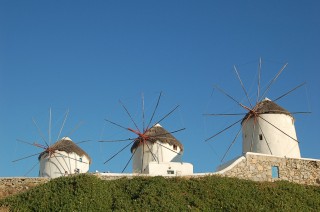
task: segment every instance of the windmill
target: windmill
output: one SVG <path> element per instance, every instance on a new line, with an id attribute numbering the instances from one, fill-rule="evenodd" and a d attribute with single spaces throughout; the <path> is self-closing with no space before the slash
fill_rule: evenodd
<path id="1" fill-rule="evenodd" d="M 261 92 L 261 73 L 262 61 L 260 57 L 258 68 L 258 81 L 256 97 L 256 101 L 253 103 L 249 96 L 247 91 L 242 81 L 236 66 L 234 66 L 235 75 L 236 74 L 246 98 L 247 104 L 242 103 L 221 88 L 215 85 L 215 88 L 234 102 L 245 112 L 239 113 L 223 113 L 205 114 L 212 116 L 240 116 L 242 117 L 225 128 L 224 128 L 205 140 L 206 142 L 211 141 L 216 137 L 236 126 L 240 123 L 241 127 L 237 132 L 231 143 L 222 158 L 221 162 L 224 160 L 231 148 L 240 136 L 242 132 L 242 151 L 244 155 L 247 152 L 252 152 L 272 155 L 284 157 L 300 158 L 299 142 L 296 133 L 293 114 L 304 114 L 309 112 L 290 112 L 275 103 L 279 100 L 299 88 L 305 85 L 305 83 L 300 84 L 272 101 L 266 97 L 267 94 L 271 87 L 286 67 L 287 63 L 282 66 L 281 68 L 269 83 L 263 92 Z"/>
<path id="2" fill-rule="evenodd" d="M 23 140 L 17 139 L 19 142 L 30 145 L 34 147 L 42 149 L 39 153 L 32 154 L 12 161 L 14 162 L 18 162 L 38 155 L 38 162 L 24 175 L 28 175 L 36 166 L 40 164 L 39 173 L 39 177 L 46 177 L 53 178 L 63 176 L 70 174 L 80 173 L 84 173 L 88 171 L 91 160 L 90 156 L 73 142 L 70 138 L 66 136 L 61 138 L 61 135 L 66 121 L 69 113 L 69 111 L 66 112 L 57 138 L 57 142 L 51 144 L 52 137 L 51 133 L 52 129 L 52 111 L 50 108 L 49 115 L 48 140 L 46 139 L 35 119 L 33 117 L 33 122 L 35 125 L 43 142 L 43 144 L 39 142 L 28 142 Z M 68 134 L 69 135 L 73 133 L 76 128 Z"/>
<path id="3" fill-rule="evenodd" d="M 150 119 L 146 124 L 145 120 L 144 99 L 142 94 L 142 128 L 139 128 L 129 111 L 120 100 L 120 103 L 134 126 L 134 128 L 127 127 L 106 119 L 105 120 L 109 123 L 132 133 L 136 136 L 132 138 L 117 140 L 103 140 L 99 142 L 119 142 L 123 141 L 129 143 L 104 162 L 106 164 L 131 145 L 130 153 L 131 151 L 131 156 L 123 168 L 122 173 L 123 173 L 131 161 L 133 161 L 133 173 L 144 173 L 146 174 L 155 173 L 159 174 L 160 166 L 164 169 L 162 173 L 167 173 L 167 174 L 179 172 L 182 166 L 181 161 L 181 157 L 183 153 L 183 145 L 171 134 L 184 130 L 184 128 L 169 132 L 162 127 L 160 123 L 172 114 L 180 105 L 175 106 L 171 111 L 155 122 L 153 122 L 156 113 L 163 93 L 160 93 Z M 185 168 L 190 172 L 190 165 L 186 164 L 189 168 Z M 170 168 L 170 170 L 166 170 Z"/>

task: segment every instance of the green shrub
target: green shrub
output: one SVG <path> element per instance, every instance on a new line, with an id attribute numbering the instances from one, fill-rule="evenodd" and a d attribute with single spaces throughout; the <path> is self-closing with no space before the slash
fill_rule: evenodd
<path id="1" fill-rule="evenodd" d="M 143 177 L 136 177 L 132 179 L 128 179 L 124 178 L 110 181 L 105 180 L 101 180 L 92 175 L 79 175 L 70 177 L 61 177 L 17 195 L 9 197 L 0 201 L 0 207 L 8 207 L 14 211 L 271 211 L 320 211 L 320 187 L 312 186 L 304 186 L 283 181 L 279 181 L 274 183 L 260 183 L 244 180 L 214 176 L 187 179 L 183 178 Z"/>

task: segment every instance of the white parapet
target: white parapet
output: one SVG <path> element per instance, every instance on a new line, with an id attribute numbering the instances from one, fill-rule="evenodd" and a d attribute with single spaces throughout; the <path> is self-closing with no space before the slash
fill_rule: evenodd
<path id="1" fill-rule="evenodd" d="M 193 166 L 191 163 L 175 162 L 160 162 L 162 163 L 154 162 L 150 162 L 147 167 L 146 169 L 146 173 L 152 176 L 181 176 L 192 175 L 193 173 Z"/>

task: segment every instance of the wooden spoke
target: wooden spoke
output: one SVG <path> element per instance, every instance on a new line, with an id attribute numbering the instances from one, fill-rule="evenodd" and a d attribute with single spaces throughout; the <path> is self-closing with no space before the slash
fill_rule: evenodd
<path id="1" fill-rule="evenodd" d="M 144 149 L 144 143 L 142 146 L 142 162 L 141 160 L 142 163 L 140 172 L 142 173 L 143 172 L 143 168 L 144 162 L 143 164 L 144 160 L 144 152 L 145 154 Z"/>
<path id="2" fill-rule="evenodd" d="M 68 147 L 74 145 L 73 143 L 66 143 L 63 145 L 59 145 L 59 149 L 60 148 Z M 83 141 L 77 142 L 74 144 L 79 144 L 91 141 L 92 140 L 85 140 Z M 64 141 L 65 141 L 65 139 L 61 139 Z M 56 150 L 55 148 L 54 151 Z"/>
<path id="3" fill-rule="evenodd" d="M 143 92 L 141 96 L 142 100 L 142 123 L 143 127 L 142 125 L 143 129 L 142 127 L 142 132 L 146 131 L 145 130 L 145 112 L 144 101 L 144 97 Z"/>
<path id="4" fill-rule="evenodd" d="M 51 179 L 52 177 L 52 175 L 51 170 L 52 172 L 51 166 L 51 162 L 50 158 L 51 160 L 50 156 L 51 156 L 49 151 L 49 159 L 48 157 L 49 165 L 49 173 Z"/>
<path id="5" fill-rule="evenodd" d="M 40 136 L 44 142 L 47 146 L 48 148 L 49 146 L 49 145 L 43 135 L 43 134 L 36 121 L 34 118 L 32 118 L 33 122 L 35 125 L 37 129 Z"/>
<path id="6" fill-rule="evenodd" d="M 175 153 L 179 155 L 181 155 L 181 153 L 175 151 L 165 146 L 158 142 L 157 143 L 157 144 Z"/>
<path id="7" fill-rule="evenodd" d="M 254 120 L 253 129 L 251 137 L 250 151 L 252 152 L 253 146 L 254 137 L 256 124 L 256 122 L 255 124 L 256 120 Z"/>
<path id="8" fill-rule="evenodd" d="M 132 117 L 129 111 L 128 110 L 121 101 L 119 101 L 122 106 L 126 112 L 128 116 L 129 116 L 131 121 L 132 121 L 135 126 L 137 131 L 140 132 L 140 131 L 136 123 Z"/>
<path id="9" fill-rule="evenodd" d="M 238 72 L 236 66 L 234 66 L 234 69 L 240 82 L 242 88 L 246 96 L 251 108 L 253 107 L 247 92 L 242 81 Z"/>
<path id="10" fill-rule="evenodd" d="M 205 142 L 206 142 L 217 136 L 222 133 L 229 129 L 238 123 L 242 121 L 242 117 L 241 119 L 235 122 L 222 130 L 210 137 L 205 140 Z"/>
<path id="11" fill-rule="evenodd" d="M 160 92 L 156 105 L 151 117 L 147 126 L 146 129 L 149 129 L 149 127 L 154 117 L 156 111 L 158 107 L 162 94 L 162 92 Z"/>
<path id="12" fill-rule="evenodd" d="M 68 132 L 66 137 L 70 137 L 77 129 L 78 131 L 78 128 L 84 123 L 82 122 L 83 121 L 79 122 L 69 133 Z"/>
<path id="13" fill-rule="evenodd" d="M 261 131 L 263 137 L 266 142 L 266 143 L 271 154 L 272 156 L 273 154 L 270 147 L 266 137 L 265 136 L 265 135 L 261 127 L 260 126 L 259 122 L 258 121 L 258 126 Z"/>
<path id="14" fill-rule="evenodd" d="M 126 129 L 124 130 L 129 130 L 129 129 L 116 123 L 111 121 L 107 119 L 104 120 L 106 121 L 121 128 Z"/>
<path id="15" fill-rule="evenodd" d="M 263 117 L 259 116 L 259 118 L 260 118 L 272 126 L 279 131 L 293 140 L 299 143 L 299 141 L 289 135 L 279 128 L 277 127 L 276 126 L 265 119 Z"/>
<path id="16" fill-rule="evenodd" d="M 262 100 L 262 98 L 266 95 L 269 90 L 271 86 L 276 80 L 286 67 L 288 64 L 287 62 L 280 70 L 277 74 L 272 80 L 269 84 L 266 89 L 262 95 L 260 100 Z"/>
<path id="17" fill-rule="evenodd" d="M 76 144 L 86 143 L 87 142 L 91 142 L 91 140 L 83 140 L 85 141 L 76 142 Z"/>
<path id="18" fill-rule="evenodd" d="M 229 113 L 231 114 L 225 113 L 218 113 L 216 114 L 204 114 L 202 115 L 211 116 L 238 116 L 242 115 L 242 116 L 247 114 L 245 113 Z"/>
<path id="19" fill-rule="evenodd" d="M 32 167 L 32 168 L 27 171 L 24 175 L 25 176 L 26 176 L 37 166 L 40 162 L 41 161 L 37 161 Z"/>
<path id="20" fill-rule="evenodd" d="M 152 136 L 148 136 L 152 138 L 154 137 L 165 136 L 163 135 L 173 134 L 177 132 L 179 132 L 184 130 L 187 128 L 184 128 L 170 132 L 161 134 L 159 134 Z"/>
<path id="21" fill-rule="evenodd" d="M 136 140 L 133 138 L 129 138 L 127 139 L 110 140 L 101 140 L 97 142 L 118 142 L 129 141 Z"/>
<path id="22" fill-rule="evenodd" d="M 54 152 L 53 155 L 55 153 L 64 157 L 65 158 L 66 158 L 76 161 L 87 164 L 89 163 L 83 161 L 76 158 L 71 157 L 60 153 L 58 152 Z"/>
<path id="23" fill-rule="evenodd" d="M 135 154 L 135 153 L 137 149 L 136 148 L 128 161 L 123 169 L 121 173 L 123 173 L 129 164 Z"/>
<path id="24" fill-rule="evenodd" d="M 292 89 L 279 97 L 272 101 L 275 102 L 282 98 L 286 96 L 295 90 L 305 85 L 307 83 L 305 82 L 301 84 Z"/>
<path id="25" fill-rule="evenodd" d="M 259 60 L 258 75 L 258 82 L 257 95 L 256 104 L 258 103 L 260 96 L 260 88 L 261 84 L 260 86 L 261 82 L 261 67 L 262 61 L 260 56 Z"/>
<path id="26" fill-rule="evenodd" d="M 154 136 L 150 136 L 151 139 L 156 139 L 158 138 L 161 139 L 159 138 L 171 140 L 175 140 L 177 139 L 168 137 Z"/>
<path id="27" fill-rule="evenodd" d="M 67 170 L 65 170 L 63 165 L 62 165 L 60 161 L 54 154 L 53 152 L 52 156 L 57 160 L 59 164 L 62 168 L 65 173 Z M 61 170 L 59 168 L 59 170 L 61 174 Z M 63 174 L 64 174 L 64 173 L 63 172 Z"/>
<path id="28" fill-rule="evenodd" d="M 289 112 L 292 114 L 311 114 L 311 112 Z"/>
<path id="29" fill-rule="evenodd" d="M 239 105 L 243 105 L 242 104 L 230 95 L 221 88 L 216 85 L 214 85 L 214 89 L 215 88 L 228 97 L 232 100 Z"/>
<path id="30" fill-rule="evenodd" d="M 23 143 L 33 146 L 44 149 L 48 148 L 41 145 L 38 145 L 38 144 L 34 142 L 35 143 L 29 143 L 31 142 L 24 141 L 20 139 L 15 139 L 18 141 L 22 143 Z"/>
<path id="31" fill-rule="evenodd" d="M 58 135 L 57 140 L 59 140 L 61 134 L 64 127 L 66 121 L 69 113 L 69 108 L 66 112 L 64 120 L 61 127 Z"/>
<path id="32" fill-rule="evenodd" d="M 155 123 L 151 128 L 155 126 L 157 124 L 158 124 L 170 115 L 180 106 L 178 104 L 175 108 L 168 113 L 162 118 L 158 121 L 156 122 Z"/>
<path id="33" fill-rule="evenodd" d="M 229 151 L 236 141 L 238 137 L 239 136 L 242 129 L 243 128 L 240 128 L 232 142 L 229 146 L 227 150 L 223 156 L 221 160 L 221 162 L 224 160 L 227 155 Z"/>
<path id="34" fill-rule="evenodd" d="M 104 162 L 104 164 L 105 164 L 115 157 L 116 156 L 125 149 L 131 145 L 134 141 L 131 141 L 131 142 L 122 148 L 121 150 L 114 154 L 114 155 Z"/>
<path id="35" fill-rule="evenodd" d="M 39 152 L 39 153 L 34 154 L 23 157 L 12 161 L 12 162 L 16 162 L 22 160 L 32 157 L 33 157 L 42 153 L 43 152 Z"/>
<path id="36" fill-rule="evenodd" d="M 149 146 L 147 142 L 144 143 L 148 146 L 147 147 L 155 161 L 158 162 L 160 162 L 156 159 L 155 155 Z"/>
<path id="37" fill-rule="evenodd" d="M 63 159 L 64 164 L 65 164 L 68 169 L 67 171 L 69 171 L 69 173 L 72 173 L 71 167 L 70 160 L 68 161 L 64 159 L 68 157 L 65 157 L 65 155 L 61 155 Z M 56 153 L 58 153 L 57 151 Z"/>
<path id="38" fill-rule="evenodd" d="M 51 144 L 51 131 L 52 117 L 52 112 L 50 107 L 49 114 L 49 120 L 48 129 L 48 133 L 49 147 Z"/>

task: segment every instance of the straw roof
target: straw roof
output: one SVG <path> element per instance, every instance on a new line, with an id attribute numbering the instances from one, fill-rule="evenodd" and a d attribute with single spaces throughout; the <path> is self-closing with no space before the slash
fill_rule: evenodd
<path id="1" fill-rule="evenodd" d="M 58 141 L 49 147 L 51 150 L 56 151 L 54 150 L 63 151 L 68 153 L 72 153 L 73 152 L 80 156 L 86 155 L 85 156 L 89 159 L 89 163 L 91 163 L 91 159 L 89 155 L 82 149 L 78 146 L 68 137 L 65 137 Z M 40 158 L 47 152 L 45 151 L 41 153 L 38 158 L 40 161 Z"/>
<path id="2" fill-rule="evenodd" d="M 290 116 L 293 117 L 291 113 L 277 104 L 273 102 L 269 99 L 267 99 L 267 98 L 262 101 L 256 104 L 254 111 L 255 112 L 258 114 L 285 114 Z M 250 112 L 248 112 L 243 119 L 242 122 L 249 116 Z"/>
<path id="3" fill-rule="evenodd" d="M 149 137 L 148 141 L 151 142 L 156 143 L 154 142 L 159 141 L 162 143 L 167 143 L 167 144 L 179 146 L 182 152 L 183 150 L 183 145 L 170 133 L 161 126 L 161 125 L 158 124 L 156 125 L 148 130 L 146 130 L 148 131 L 144 134 Z M 135 149 L 141 144 L 139 140 L 136 140 L 132 146 L 131 149 L 131 153 Z"/>

